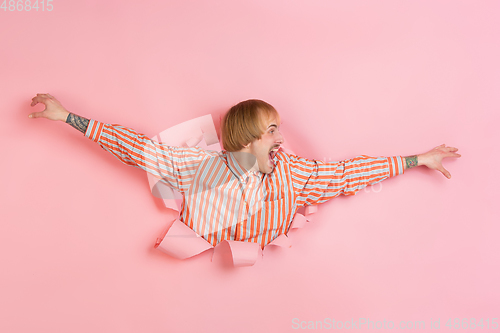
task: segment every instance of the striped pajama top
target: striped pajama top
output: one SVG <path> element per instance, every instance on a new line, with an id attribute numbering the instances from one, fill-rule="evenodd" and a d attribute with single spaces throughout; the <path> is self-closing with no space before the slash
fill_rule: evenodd
<path id="1" fill-rule="evenodd" d="M 186 148 L 169 146 L 157 142 L 129 128 L 118 125 L 105 124 L 91 119 L 85 135 L 124 163 L 141 169 L 157 177 L 167 185 L 183 194 L 183 201 L 179 219 L 198 234 L 214 246 L 225 240 L 232 240 L 259 243 L 262 248 L 281 234 L 287 233 L 297 209 L 302 206 L 320 204 L 341 194 L 352 195 L 369 185 L 375 184 L 385 179 L 404 173 L 402 156 L 386 157 L 373 157 L 362 155 L 349 160 L 327 163 L 317 160 L 310 160 L 280 151 L 274 157 L 275 167 L 272 173 L 250 172 L 241 167 L 231 152 L 223 151 L 207 151 L 197 147 Z"/>

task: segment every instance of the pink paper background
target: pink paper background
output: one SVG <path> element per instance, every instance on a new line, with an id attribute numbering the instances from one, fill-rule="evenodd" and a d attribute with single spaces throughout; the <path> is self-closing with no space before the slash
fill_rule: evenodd
<path id="1" fill-rule="evenodd" d="M 310 321 L 357 320 L 404 322 L 424 321 L 428 332 L 430 321 L 439 320 L 444 331 L 447 319 L 483 319 L 485 332 L 487 319 L 500 318 L 500 252 L 497 193 L 499 96 L 500 80 L 500 1 L 388 1 L 306 0 L 198 1 L 53 1 L 53 11 L 0 11 L 2 121 L 0 125 L 2 153 L 0 247 L 1 265 L 0 332 L 293 332 Z M 352 196 L 337 198 L 321 206 L 314 222 L 290 234 L 294 245 L 289 249 L 270 248 L 254 267 L 234 269 L 227 264 L 227 250 L 210 261 L 210 252 L 182 262 L 153 249 L 154 242 L 172 216 L 150 193 L 144 172 L 124 165 L 68 125 L 28 117 L 32 97 L 46 91 L 57 97 L 68 110 L 89 118 L 125 125 L 151 136 L 180 122 L 209 113 L 219 118 L 231 105 L 248 98 L 265 99 L 282 112 L 282 131 L 290 147 L 304 157 L 331 160 L 347 159 L 360 154 L 380 156 L 419 154 L 443 143 L 458 147 L 464 157 L 444 164 L 453 176 L 449 181 L 439 173 L 419 168 Z"/>

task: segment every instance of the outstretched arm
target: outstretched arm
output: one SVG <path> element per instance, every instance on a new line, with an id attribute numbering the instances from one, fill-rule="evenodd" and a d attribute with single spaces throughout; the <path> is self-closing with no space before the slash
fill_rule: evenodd
<path id="1" fill-rule="evenodd" d="M 418 166 L 426 166 L 431 169 L 440 171 L 443 175 L 449 179 L 451 178 L 450 172 L 445 169 L 442 164 L 442 159 L 452 157 L 457 158 L 462 156 L 457 153 L 458 149 L 453 147 L 447 147 L 443 144 L 423 154 L 404 157 L 403 163 L 405 170 Z"/>
<path id="2" fill-rule="evenodd" d="M 87 137 L 98 144 L 105 150 L 109 152 L 125 164 L 139 168 L 153 175 L 169 186 L 180 191 L 187 190 L 199 163 L 206 158 L 214 157 L 202 149 L 197 147 L 186 148 L 169 146 L 165 144 L 159 143 L 132 129 L 116 124 L 107 124 L 94 120 L 81 117 L 66 110 L 57 99 L 49 94 L 37 94 L 32 100 L 31 106 L 41 103 L 45 105 L 45 109 L 40 112 L 30 113 L 29 118 L 44 118 L 56 121 L 64 121 L 81 132 Z"/>

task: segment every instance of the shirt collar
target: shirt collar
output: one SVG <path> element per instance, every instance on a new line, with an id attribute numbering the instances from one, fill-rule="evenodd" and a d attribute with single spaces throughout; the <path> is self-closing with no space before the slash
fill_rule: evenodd
<path id="1" fill-rule="evenodd" d="M 228 166 L 229 168 L 238 179 L 243 182 L 246 182 L 247 178 L 252 174 L 254 174 L 260 178 L 263 174 L 259 171 L 252 172 L 247 170 L 243 167 L 240 164 L 232 153 L 226 151 L 227 161 Z"/>

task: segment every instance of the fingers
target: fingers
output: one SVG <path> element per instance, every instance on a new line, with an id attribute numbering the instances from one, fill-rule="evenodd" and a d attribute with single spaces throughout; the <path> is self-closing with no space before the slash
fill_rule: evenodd
<path id="1" fill-rule="evenodd" d="M 50 98 L 55 99 L 49 94 L 43 94 L 37 93 L 37 95 L 36 96 L 32 98 L 31 106 L 34 106 L 39 103 L 43 103 L 46 107 L 46 100 Z M 46 108 L 42 111 L 40 112 L 36 112 L 29 114 L 28 118 L 43 118 L 44 116 L 43 111 L 44 111 L 48 108 Z"/>
<path id="2" fill-rule="evenodd" d="M 444 156 L 447 157 L 461 157 L 461 154 L 456 153 L 458 150 L 458 148 L 452 147 L 445 147 L 445 151 L 448 153 Z"/>
<path id="3" fill-rule="evenodd" d="M 443 152 L 448 153 L 443 157 L 461 157 L 461 155 L 455 152 L 459 151 L 458 150 L 458 148 L 454 147 L 446 147 L 445 143 L 441 145 L 436 147 L 433 149 L 439 150 Z"/>
<path id="4" fill-rule="evenodd" d="M 42 94 L 38 93 L 35 97 L 32 98 L 32 101 L 31 106 L 33 106 L 39 103 L 44 103 L 45 105 L 45 101 L 48 99 L 55 99 L 54 97 L 49 94 Z"/>
<path id="5" fill-rule="evenodd" d="M 438 169 L 446 178 L 451 179 L 451 175 L 449 171 L 447 171 L 444 167 L 440 166 L 442 167 Z"/>
<path id="6" fill-rule="evenodd" d="M 447 150 L 456 150 L 454 151 L 458 150 L 457 148 L 453 147 L 446 147 L 446 145 L 444 144 L 441 145 L 434 148 L 435 149 L 443 149 L 443 148 Z"/>
<path id="7" fill-rule="evenodd" d="M 43 110 L 42 112 L 35 112 L 30 114 L 29 117 L 30 118 L 44 118 L 43 114 Z"/>
<path id="8" fill-rule="evenodd" d="M 31 106 L 33 106 L 39 103 L 40 102 L 42 102 L 42 94 L 37 94 L 36 96 L 32 98 Z"/>
<path id="9" fill-rule="evenodd" d="M 37 104 L 39 102 L 38 95 L 32 98 L 31 106 L 33 106 Z"/>
<path id="10" fill-rule="evenodd" d="M 460 156 L 462 155 L 455 152 L 459 149 L 455 148 L 451 148 L 446 150 L 446 155 L 445 153 L 444 157 L 462 157 Z"/>

